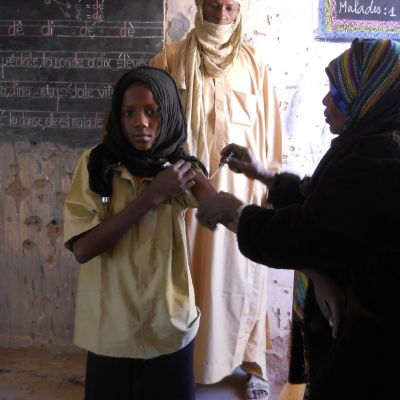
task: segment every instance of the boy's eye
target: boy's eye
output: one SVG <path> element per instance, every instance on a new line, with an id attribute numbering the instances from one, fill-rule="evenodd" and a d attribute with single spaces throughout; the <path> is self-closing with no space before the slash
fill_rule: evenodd
<path id="1" fill-rule="evenodd" d="M 124 117 L 128 117 L 128 118 L 133 116 L 135 114 L 130 110 L 126 110 L 128 111 L 122 111 L 121 115 Z"/>
<path id="2" fill-rule="evenodd" d="M 144 109 L 144 112 L 147 117 L 154 117 L 160 110 L 160 108 L 158 107 L 154 107 L 150 108 Z"/>
<path id="3" fill-rule="evenodd" d="M 129 118 L 133 118 L 142 113 L 148 118 L 152 118 L 156 116 L 159 113 L 160 109 L 159 107 L 148 107 L 143 109 L 135 110 L 122 110 L 121 115 L 122 117 Z"/>

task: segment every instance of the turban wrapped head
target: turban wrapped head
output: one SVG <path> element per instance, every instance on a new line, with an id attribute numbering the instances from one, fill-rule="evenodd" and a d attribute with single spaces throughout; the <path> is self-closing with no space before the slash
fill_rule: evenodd
<path id="1" fill-rule="evenodd" d="M 400 43 L 387 39 L 355 39 L 349 49 L 330 62 L 326 70 L 331 86 L 330 92 L 337 108 L 346 114 L 346 129 L 367 120 L 382 119 L 385 114 L 393 114 L 393 110 L 400 104 Z"/>

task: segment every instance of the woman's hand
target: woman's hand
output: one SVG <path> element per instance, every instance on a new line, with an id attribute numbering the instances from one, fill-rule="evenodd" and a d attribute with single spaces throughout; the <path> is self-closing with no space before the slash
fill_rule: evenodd
<path id="1" fill-rule="evenodd" d="M 156 205 L 175 196 L 194 186 L 196 174 L 192 167 L 191 163 L 183 160 L 179 160 L 163 171 L 157 174 L 147 189 L 153 193 Z"/>
<path id="2" fill-rule="evenodd" d="M 228 225 L 237 218 L 237 210 L 242 206 L 242 202 L 234 196 L 228 193 L 222 192 L 207 198 L 200 202 L 198 208 L 197 217 L 200 223 L 210 229 L 214 231 L 218 223 Z"/>
<path id="3" fill-rule="evenodd" d="M 256 179 L 269 186 L 272 182 L 274 175 L 269 173 L 259 161 L 255 158 L 253 154 L 248 148 L 233 143 L 226 146 L 221 152 L 221 163 L 226 163 L 232 171 L 243 174 L 252 179 Z"/>
<path id="4" fill-rule="evenodd" d="M 345 294 L 342 288 L 332 279 L 315 271 L 306 270 L 305 272 L 313 282 L 316 301 L 323 315 L 328 321 L 332 329 L 332 337 L 336 338 L 339 330 L 345 307 Z"/>

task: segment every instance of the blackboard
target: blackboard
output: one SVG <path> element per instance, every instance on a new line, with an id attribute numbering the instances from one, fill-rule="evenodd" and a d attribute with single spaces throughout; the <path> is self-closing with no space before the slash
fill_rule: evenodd
<path id="1" fill-rule="evenodd" d="M 356 38 L 388 38 L 400 40 L 400 4 L 399 0 L 320 0 L 319 25 L 319 29 L 318 38 L 332 40 L 350 41 Z"/>
<path id="2" fill-rule="evenodd" d="M 109 110 L 114 84 L 125 70 L 147 63 L 151 57 L 162 49 L 163 38 L 164 0 L 1 0 L 0 9 L 0 140 L 42 140 L 75 144 L 87 144 L 100 140 L 104 117 Z"/>

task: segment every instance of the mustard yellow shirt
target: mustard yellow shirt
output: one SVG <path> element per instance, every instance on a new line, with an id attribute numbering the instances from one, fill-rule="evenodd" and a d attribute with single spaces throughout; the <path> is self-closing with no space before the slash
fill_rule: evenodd
<path id="1" fill-rule="evenodd" d="M 81 266 L 77 290 L 74 343 L 83 348 L 98 354 L 109 356 L 147 359 L 177 351 L 194 339 L 198 329 L 200 313 L 195 304 L 193 287 L 188 264 L 184 215 L 186 209 L 198 205 L 195 197 L 189 191 L 152 209 L 135 225 L 130 229 L 112 249 L 94 258 Z M 66 199 L 64 211 L 64 239 L 66 247 L 71 249 L 71 239 L 93 228 L 109 216 L 119 212 L 131 201 L 145 191 L 152 179 L 147 177 L 135 183 L 135 179 L 124 166 L 115 167 L 113 182 L 113 195 L 109 204 L 105 207 L 101 202 L 101 198 L 89 189 L 87 165 L 90 149 L 83 153 L 77 164 L 70 191 Z"/>

